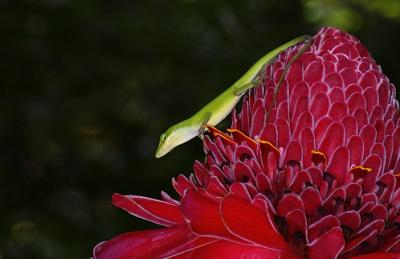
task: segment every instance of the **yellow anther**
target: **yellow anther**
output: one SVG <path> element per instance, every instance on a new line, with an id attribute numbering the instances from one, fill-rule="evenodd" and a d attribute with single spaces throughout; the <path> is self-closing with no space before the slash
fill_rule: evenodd
<path id="1" fill-rule="evenodd" d="M 262 144 L 266 145 L 268 147 L 273 151 L 279 154 L 280 154 L 280 152 L 278 148 L 269 141 L 265 140 L 263 140 L 259 139 L 258 141 Z"/>
<path id="2" fill-rule="evenodd" d="M 323 152 L 316 150 L 311 150 L 311 155 L 312 155 L 311 159 L 315 164 L 319 164 L 322 161 L 325 166 L 327 163 L 327 156 Z"/>

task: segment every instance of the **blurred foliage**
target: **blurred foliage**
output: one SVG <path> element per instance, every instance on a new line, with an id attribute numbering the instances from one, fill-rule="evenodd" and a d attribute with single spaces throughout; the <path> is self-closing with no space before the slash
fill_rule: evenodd
<path id="1" fill-rule="evenodd" d="M 356 31 L 360 29 L 365 21 L 366 20 L 370 19 L 371 15 L 378 15 L 382 17 L 399 21 L 400 19 L 400 0 L 338 0 L 304 0 L 305 12 L 307 18 L 310 22 L 317 23 L 326 26 L 333 26 L 341 28 L 348 31 Z"/>
<path id="2" fill-rule="evenodd" d="M 123 232 L 155 227 L 112 206 L 111 197 L 113 192 L 137 194 L 158 198 L 162 189 L 172 194 L 170 178 L 180 173 L 189 174 L 194 160 L 203 158 L 200 140 L 195 140 L 178 148 L 163 159 L 155 160 L 153 155 L 159 136 L 168 126 L 189 116 L 237 79 L 259 57 L 270 49 L 299 35 L 315 33 L 322 25 L 335 25 L 348 30 L 360 38 L 371 51 L 393 83 L 400 85 L 400 75 L 396 71 L 400 53 L 395 42 L 399 41 L 399 9 L 397 1 L 329 1 L 299 0 L 248 1 L 206 0 L 144 1 L 44 0 L 34 1 L 0 0 L 0 27 L 2 34 L 0 45 L 1 92 L 0 97 L 0 258 L 88 258 L 95 244 Z"/>

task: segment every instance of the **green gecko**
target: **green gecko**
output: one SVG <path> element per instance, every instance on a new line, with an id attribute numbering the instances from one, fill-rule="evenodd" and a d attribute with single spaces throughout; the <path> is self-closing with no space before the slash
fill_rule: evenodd
<path id="1" fill-rule="evenodd" d="M 204 125 L 208 124 L 214 126 L 218 124 L 229 115 L 246 91 L 258 84 L 260 79 L 255 79 L 263 67 L 270 62 L 281 52 L 292 46 L 309 39 L 309 36 L 300 36 L 278 47 L 265 55 L 260 59 L 240 78 L 235 83 L 196 113 L 191 117 L 170 127 L 168 130 L 161 135 L 158 147 L 155 156 L 157 158 L 164 156 L 176 147 L 192 139 L 200 134 L 204 131 Z"/>

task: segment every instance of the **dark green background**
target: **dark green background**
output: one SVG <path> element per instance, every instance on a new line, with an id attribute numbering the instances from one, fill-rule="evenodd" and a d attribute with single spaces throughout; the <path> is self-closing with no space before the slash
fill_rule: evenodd
<path id="1" fill-rule="evenodd" d="M 170 178 L 180 173 L 190 174 L 193 161 L 203 157 L 200 140 L 195 140 L 178 148 L 163 159 L 155 160 L 153 156 L 159 135 L 170 125 L 189 116 L 237 79 L 252 63 L 269 50 L 299 35 L 313 34 L 323 25 L 336 25 L 354 34 L 368 47 L 393 83 L 400 85 L 399 61 L 400 1 L 395 0 L 375 1 L 354 0 L 350 1 L 281 0 L 271 1 L 186 0 L 176 1 L 112 1 L 76 0 L 8 1 L 0 0 L 0 242 L 0 258 L 88 258 L 95 244 L 120 233 L 154 226 L 113 207 L 111 203 L 111 193 L 136 194 L 158 198 L 161 189 L 171 193 Z"/>

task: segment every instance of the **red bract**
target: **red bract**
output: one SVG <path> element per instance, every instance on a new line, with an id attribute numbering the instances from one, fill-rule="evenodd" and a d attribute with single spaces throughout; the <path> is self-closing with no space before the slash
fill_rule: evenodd
<path id="1" fill-rule="evenodd" d="M 302 43 L 282 53 L 274 63 L 266 67 L 264 81 L 245 96 L 240 113 L 233 113 L 231 129 L 224 133 L 209 125 L 209 133 L 204 140 L 206 162 L 194 162 L 194 173 L 188 177 L 180 175 L 171 182 L 181 198 L 179 202 L 162 193 L 163 201 L 138 196 L 113 194 L 113 204 L 134 215 L 165 227 L 160 229 L 126 233 L 98 245 L 94 251 L 94 258 L 316 258 L 400 258 L 400 188 L 396 178 L 400 168 L 400 135 L 398 103 L 395 99 L 395 88 L 383 74 L 364 46 L 355 38 L 334 28 L 324 28 L 313 38 L 310 48 L 292 63 L 278 92 L 276 101 L 271 105 L 275 89 L 286 65 L 303 45 Z"/>

